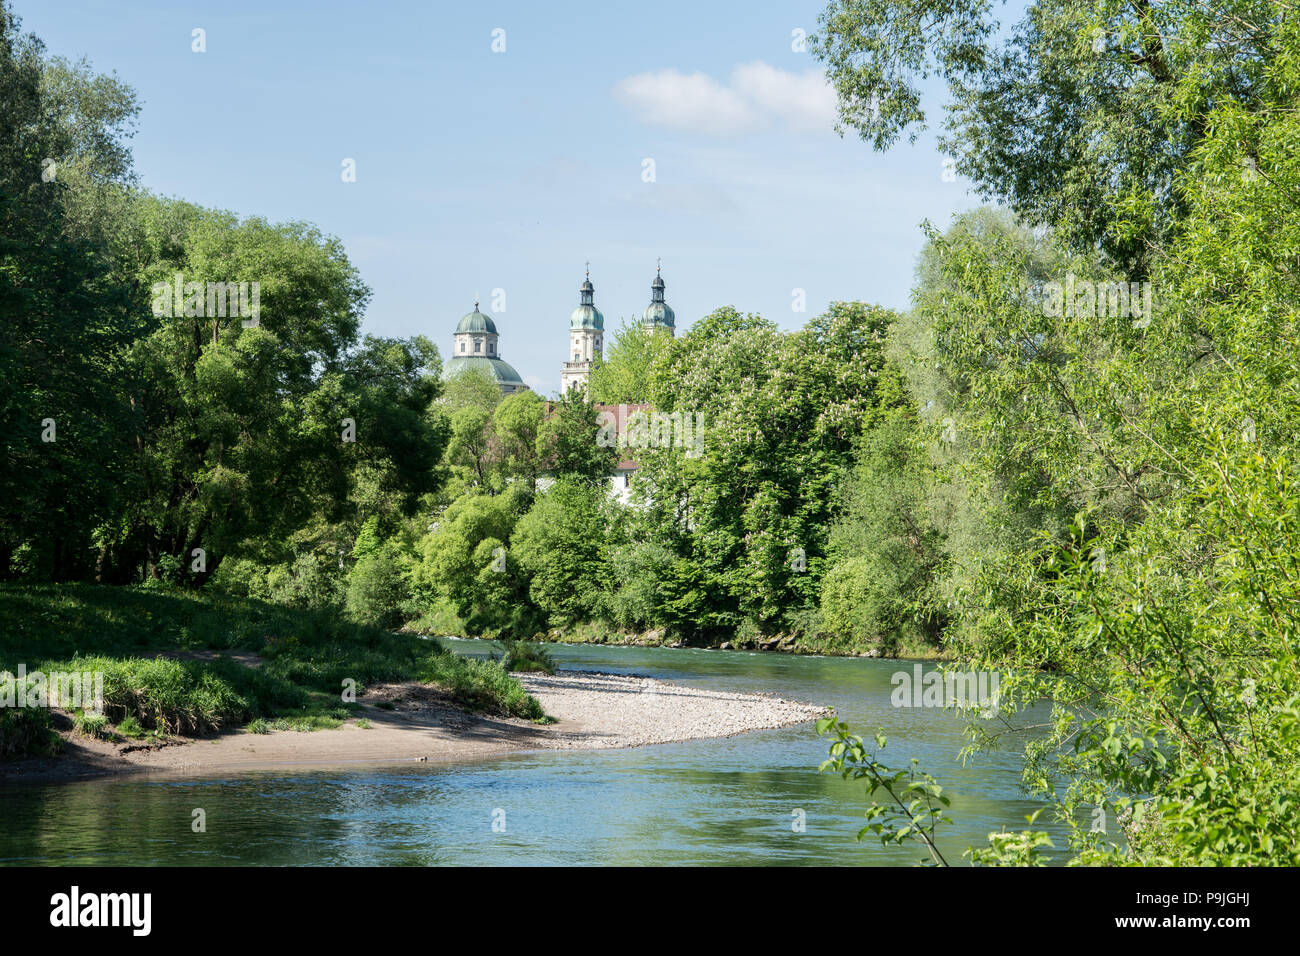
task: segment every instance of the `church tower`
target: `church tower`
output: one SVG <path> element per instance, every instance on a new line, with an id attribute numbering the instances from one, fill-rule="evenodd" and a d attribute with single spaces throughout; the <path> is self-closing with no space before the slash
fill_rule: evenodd
<path id="1" fill-rule="evenodd" d="M 675 315 L 672 309 L 666 304 L 664 296 L 665 284 L 661 276 L 659 264 L 657 259 L 656 276 L 652 282 L 652 300 L 644 311 L 641 324 L 644 329 L 651 332 L 666 328 L 670 335 L 675 335 Z"/>
<path id="2" fill-rule="evenodd" d="M 570 316 L 569 354 L 572 360 L 563 362 L 561 380 L 561 392 L 566 393 L 575 386 L 586 388 L 593 362 L 601 357 L 603 344 L 603 315 L 594 305 L 594 288 L 590 280 L 588 263 L 586 278 L 580 288 L 580 303 Z"/>

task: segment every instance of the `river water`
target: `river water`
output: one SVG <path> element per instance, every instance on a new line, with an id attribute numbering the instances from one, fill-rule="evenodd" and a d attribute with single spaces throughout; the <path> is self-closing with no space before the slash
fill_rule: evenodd
<path id="1" fill-rule="evenodd" d="M 215 779 L 105 779 L 47 786 L 0 785 L 0 863 L 147 865 L 362 865 L 515 864 L 914 865 L 926 854 L 920 845 L 884 848 L 872 837 L 856 842 L 866 800 L 864 785 L 816 772 L 828 749 L 810 724 L 725 738 L 611 751 L 545 751 L 470 763 L 343 771 L 246 773 Z M 983 845 L 990 830 L 1024 828 L 1024 817 L 1038 805 L 1022 798 L 1014 748 L 960 764 L 963 719 L 949 710 L 890 706 L 891 674 L 914 666 L 905 662 L 685 649 L 550 645 L 560 667 L 646 676 L 730 691 L 764 692 L 835 707 L 856 733 L 888 735 L 884 762 L 902 768 L 912 756 L 948 790 L 954 824 L 940 828 L 940 849 L 956 865 L 968 845 Z M 482 655 L 492 648 L 484 642 L 447 641 L 457 652 Z M 206 812 L 206 833 L 191 832 L 192 810 Z"/>

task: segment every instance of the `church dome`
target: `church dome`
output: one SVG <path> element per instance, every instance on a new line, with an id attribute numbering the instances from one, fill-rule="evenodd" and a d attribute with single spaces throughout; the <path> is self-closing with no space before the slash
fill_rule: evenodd
<path id="1" fill-rule="evenodd" d="M 474 310 L 462 317 L 456 329 L 456 347 L 453 356 L 447 359 L 443 366 L 443 377 L 449 379 L 470 370 L 485 371 L 505 394 L 528 389 L 513 366 L 501 359 L 497 347 L 498 331 L 493 319 L 480 311 L 476 301 Z"/>
<path id="2" fill-rule="evenodd" d="M 570 330 L 590 330 L 603 331 L 604 316 L 594 305 L 594 287 L 590 281 L 589 273 L 580 287 L 580 304 L 572 311 L 570 319 Z"/>
<path id="3" fill-rule="evenodd" d="M 671 328 L 675 328 L 675 312 L 664 302 L 652 302 L 643 312 L 643 324 L 661 326 Z"/>
<path id="4" fill-rule="evenodd" d="M 603 330 L 603 314 L 593 305 L 580 305 L 573 310 L 570 318 L 571 330 Z"/>
<path id="5" fill-rule="evenodd" d="M 652 301 L 643 312 L 642 325 L 650 327 L 661 327 L 671 329 L 675 328 L 675 313 L 666 303 L 664 297 L 665 284 L 657 268 L 657 273 L 652 283 Z"/>
<path id="6" fill-rule="evenodd" d="M 508 363 L 501 359 L 478 356 L 457 356 L 448 360 L 444 367 L 444 378 L 450 378 L 470 369 L 479 369 L 487 371 L 500 386 L 521 389 L 525 387 L 517 371 Z"/>
<path id="7" fill-rule="evenodd" d="M 473 311 L 462 318 L 456 330 L 457 333 L 482 333 L 497 334 L 496 326 L 490 317 L 480 312 L 476 303 Z"/>

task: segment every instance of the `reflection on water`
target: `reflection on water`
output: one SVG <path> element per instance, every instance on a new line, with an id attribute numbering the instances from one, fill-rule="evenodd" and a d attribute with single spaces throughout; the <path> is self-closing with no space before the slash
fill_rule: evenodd
<path id="1" fill-rule="evenodd" d="M 433 864 L 915 864 L 924 853 L 922 847 L 889 848 L 853 838 L 863 823 L 864 787 L 815 772 L 827 748 L 810 724 L 725 738 L 612 751 L 546 751 L 451 766 L 431 764 L 340 772 L 248 773 L 217 779 L 100 780 L 54 786 L 5 786 L 0 795 L 0 863 L 120 864 L 290 864 L 426 865 Z M 955 759 L 964 742 L 961 718 L 936 709 L 890 707 L 890 674 L 911 664 L 866 659 L 822 658 L 681 649 L 556 645 L 549 647 L 561 667 L 636 674 L 733 691 L 763 692 L 835 707 L 859 734 L 883 732 L 890 738 L 885 762 L 902 767 L 913 756 L 950 791 L 954 824 L 941 829 L 940 847 L 952 863 L 994 829 L 1019 829 L 1035 805 L 1021 798 L 1015 752 L 986 755 L 964 767 Z M 485 654 L 491 646 L 477 642 L 448 641 L 460 653 Z M 192 810 L 206 810 L 206 833 L 191 832 Z M 800 809 L 807 824 L 803 833 L 791 827 Z"/>

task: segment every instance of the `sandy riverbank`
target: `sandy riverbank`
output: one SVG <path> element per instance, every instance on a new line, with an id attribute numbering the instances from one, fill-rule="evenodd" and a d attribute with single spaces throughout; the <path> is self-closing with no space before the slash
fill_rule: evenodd
<path id="1" fill-rule="evenodd" d="M 106 774 L 175 774 L 194 776 L 258 770 L 303 769 L 479 759 L 528 750 L 619 748 L 723 736 L 811 721 L 823 713 L 823 708 L 764 695 L 729 693 L 646 678 L 561 670 L 557 675 L 523 674 L 519 679 L 557 722 L 541 726 L 524 720 L 470 714 L 450 704 L 437 689 L 412 682 L 371 687 L 360 700 L 369 728 L 359 727 L 354 719 L 335 730 L 254 734 L 242 731 L 199 740 L 172 740 L 161 746 L 120 745 L 67 734 L 65 754 L 58 758 L 0 766 L 0 779 L 50 781 Z M 376 706 L 387 701 L 393 709 Z"/>

